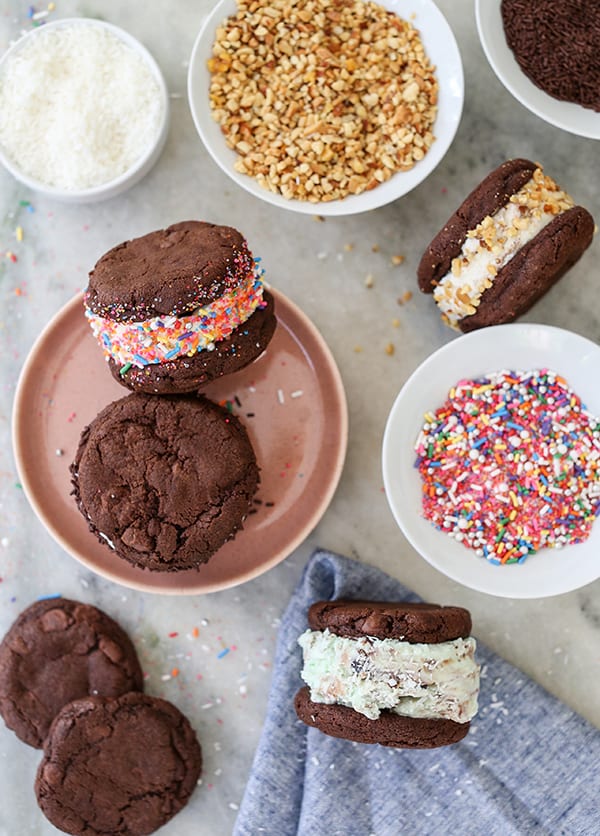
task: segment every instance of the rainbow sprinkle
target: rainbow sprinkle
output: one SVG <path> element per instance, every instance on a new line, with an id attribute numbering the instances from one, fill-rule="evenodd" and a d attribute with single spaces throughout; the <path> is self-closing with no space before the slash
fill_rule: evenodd
<path id="1" fill-rule="evenodd" d="M 422 507 L 424 516 L 437 527 L 494 564 L 522 563 L 531 554 L 545 547 L 559 548 L 567 544 L 582 542 L 589 536 L 594 519 L 600 514 L 600 421 L 591 415 L 564 379 L 553 371 L 543 369 L 525 372 L 502 370 L 474 380 L 462 380 L 450 391 L 448 399 L 434 414 L 428 412 L 415 446 L 417 457 L 416 464 L 422 479 Z"/>
<path id="2" fill-rule="evenodd" d="M 168 362 L 182 356 L 192 356 L 200 350 L 213 351 L 216 343 L 227 338 L 235 328 L 244 322 L 259 308 L 264 306 L 262 272 L 258 268 L 250 273 L 240 285 L 228 290 L 216 300 L 188 315 L 181 316 L 165 315 L 141 321 L 118 321 L 100 316 L 86 307 L 85 312 L 93 332 L 107 359 L 111 358 L 121 366 L 120 374 L 124 374 L 132 365 L 141 368 L 148 365 Z"/>

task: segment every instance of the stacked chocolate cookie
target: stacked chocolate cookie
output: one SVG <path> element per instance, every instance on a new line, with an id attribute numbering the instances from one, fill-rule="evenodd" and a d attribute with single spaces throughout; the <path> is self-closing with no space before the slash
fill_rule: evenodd
<path id="1" fill-rule="evenodd" d="M 46 817 L 60 829 L 72 834 L 130 836 L 147 835 L 166 823 L 187 803 L 201 773 L 202 753 L 196 735 L 186 717 L 170 702 L 143 694 L 143 677 L 134 646 L 122 628 L 106 614 L 92 606 L 61 598 L 38 601 L 21 613 L 0 644 L 0 713 L 8 726 L 26 743 L 45 750 L 34 782 L 38 802 Z"/>
<path id="2" fill-rule="evenodd" d="M 198 394 L 200 389 L 212 380 L 240 370 L 263 353 L 276 328 L 273 298 L 264 288 L 260 270 L 242 235 L 234 228 L 189 220 L 123 243 L 103 255 L 92 270 L 85 296 L 85 313 L 115 379 L 136 393 L 106 407 L 83 432 L 71 471 L 75 497 L 79 508 L 99 540 L 133 565 L 157 572 L 198 568 L 241 529 L 259 482 L 259 471 L 250 440 L 240 420 Z"/>
<path id="3" fill-rule="evenodd" d="M 195 568 L 204 563 L 241 528 L 259 481 L 259 471 L 248 435 L 238 419 L 207 399 L 190 395 L 158 397 L 139 393 L 110 404 L 83 431 L 72 469 L 75 499 L 92 532 L 120 556 L 134 565 L 155 571 L 171 571 Z"/>

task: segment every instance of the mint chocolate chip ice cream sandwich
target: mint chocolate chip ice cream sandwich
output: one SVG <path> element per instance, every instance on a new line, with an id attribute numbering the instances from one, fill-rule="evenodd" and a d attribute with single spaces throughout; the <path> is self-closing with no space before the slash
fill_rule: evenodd
<path id="1" fill-rule="evenodd" d="M 306 684 L 296 695 L 295 706 L 298 717 L 304 722 L 330 735 L 364 743 L 375 743 L 398 748 L 430 748 L 456 743 L 467 734 L 471 720 L 476 713 L 479 687 L 479 667 L 474 658 L 476 643 L 470 635 L 471 619 L 469 612 L 459 607 L 420 603 L 397 603 L 340 600 L 316 602 L 308 611 L 310 629 L 298 638 L 304 654 L 302 677 Z"/>

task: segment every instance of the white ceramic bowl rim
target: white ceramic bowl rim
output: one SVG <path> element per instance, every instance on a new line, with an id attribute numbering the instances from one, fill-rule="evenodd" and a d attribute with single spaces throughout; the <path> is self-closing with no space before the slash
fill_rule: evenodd
<path id="1" fill-rule="evenodd" d="M 371 210 L 387 204 L 405 195 L 423 181 L 439 164 L 452 143 L 461 119 L 464 97 L 464 79 L 460 53 L 451 28 L 433 0 L 379 0 L 380 5 L 412 23 L 418 31 L 429 59 L 435 66 L 440 89 L 434 132 L 436 139 L 424 158 L 408 171 L 398 172 L 389 180 L 368 191 L 339 200 L 314 203 L 302 200 L 287 199 L 264 188 L 251 176 L 238 173 L 233 166 L 238 153 L 226 145 L 220 127 L 212 118 L 208 96 L 210 77 L 206 64 L 211 55 L 216 27 L 228 16 L 236 12 L 236 0 L 220 0 L 205 20 L 196 39 L 191 55 L 188 74 L 188 101 L 196 128 L 206 148 L 219 167 L 241 187 L 256 197 L 281 208 L 307 214 L 319 214 L 325 216 L 343 216 Z"/>
<path id="2" fill-rule="evenodd" d="M 475 377 L 500 369 L 521 369 L 552 368 L 564 377 L 594 415 L 600 416 L 600 390 L 596 384 L 600 362 L 600 346 L 578 334 L 552 326 L 530 323 L 515 323 L 482 329 L 456 338 L 433 353 L 412 373 L 397 395 L 386 423 L 382 452 L 383 477 L 387 499 L 397 523 L 407 539 L 426 561 L 448 577 L 478 591 L 507 598 L 540 598 L 572 591 L 600 577 L 600 520 L 595 521 L 587 541 L 558 549 L 544 548 L 521 565 L 494 566 L 436 528 L 421 515 L 421 476 L 414 466 L 414 444 L 422 426 L 424 413 L 442 405 L 450 389 L 459 379 Z"/>
<path id="3" fill-rule="evenodd" d="M 48 185 L 29 176 L 7 155 L 0 143 L 0 161 L 14 177 L 33 190 L 44 194 L 49 197 L 66 198 L 82 200 L 101 196 L 106 192 L 113 191 L 136 175 L 156 152 L 157 147 L 166 136 L 166 128 L 169 117 L 169 95 L 163 75 L 155 59 L 143 44 L 126 31 L 108 22 L 93 18 L 77 17 L 57 20 L 47 23 L 28 32 L 16 41 L 0 58 L 0 75 L 6 62 L 29 40 L 50 29 L 63 28 L 69 26 L 94 26 L 106 29 L 132 48 L 145 59 L 159 86 L 161 102 L 161 118 L 155 139 L 140 158 L 128 169 L 119 176 L 97 186 L 78 190 L 70 190 Z"/>

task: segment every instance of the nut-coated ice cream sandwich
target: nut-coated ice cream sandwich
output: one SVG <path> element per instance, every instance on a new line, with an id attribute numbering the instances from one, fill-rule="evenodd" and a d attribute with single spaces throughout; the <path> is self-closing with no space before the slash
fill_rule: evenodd
<path id="1" fill-rule="evenodd" d="M 580 206 L 534 163 L 524 159 L 515 159 L 504 163 L 487 176 L 465 200 L 429 245 L 419 264 L 418 273 L 419 288 L 424 292 L 432 293 L 446 324 L 465 332 L 487 326 L 508 323 L 528 310 L 579 258 L 592 241 L 595 222 L 588 211 Z"/>
<path id="2" fill-rule="evenodd" d="M 374 743 L 397 748 L 433 748 L 458 742 L 467 735 L 472 717 L 476 714 L 479 685 L 479 668 L 474 659 L 475 641 L 470 635 L 471 619 L 469 612 L 459 607 L 420 603 L 397 603 L 340 600 L 316 602 L 308 611 L 309 628 L 299 639 L 304 655 L 302 677 L 307 684 L 296 694 L 295 711 L 303 722 L 333 736 L 363 743 Z"/>
<path id="3" fill-rule="evenodd" d="M 262 353 L 271 339 L 276 326 L 272 296 L 264 289 L 258 259 L 254 259 L 243 236 L 234 228 L 188 220 L 122 243 L 103 255 L 92 270 L 84 297 L 87 317 L 115 378 L 129 389 L 155 394 L 174 394 L 196 391 L 212 380 L 245 367 Z"/>

